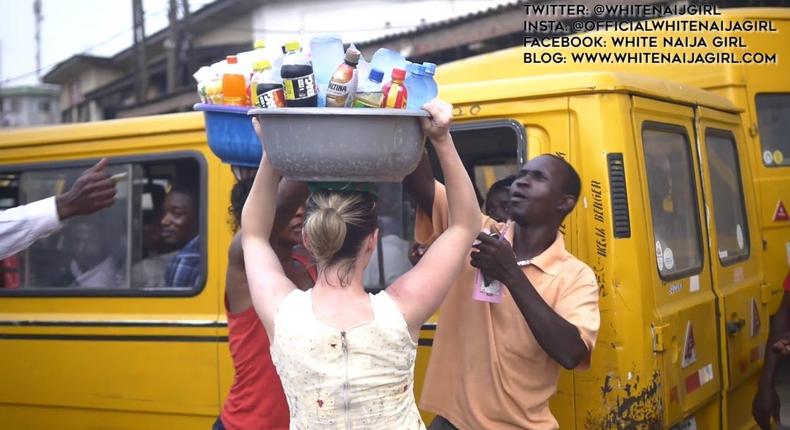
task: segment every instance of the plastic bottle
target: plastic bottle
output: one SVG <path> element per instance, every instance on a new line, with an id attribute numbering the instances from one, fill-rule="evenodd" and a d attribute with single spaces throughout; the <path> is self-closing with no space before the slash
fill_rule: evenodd
<path id="1" fill-rule="evenodd" d="M 342 41 L 339 36 L 331 35 L 325 35 L 312 38 L 310 42 L 311 54 L 311 59 L 314 71 L 316 84 L 318 89 L 318 104 L 321 108 L 326 105 L 326 95 L 328 86 L 333 74 L 339 65 L 343 63 L 344 59 L 344 54 Z"/>
<path id="2" fill-rule="evenodd" d="M 285 107 L 285 103 L 282 85 L 282 81 L 278 76 L 274 74 L 272 69 L 271 64 L 268 60 L 261 60 L 255 64 L 255 72 L 250 82 L 251 93 L 255 96 L 251 101 L 254 106 L 264 108 L 278 108 Z"/>
<path id="3" fill-rule="evenodd" d="M 223 104 L 234 106 L 249 106 L 246 99 L 247 91 L 247 79 L 244 73 L 239 66 L 237 58 L 234 54 L 226 57 L 227 64 L 222 75 L 222 85 L 224 100 Z"/>
<path id="4" fill-rule="evenodd" d="M 406 65 L 406 60 L 399 52 L 384 48 L 379 48 L 374 54 L 371 60 L 371 68 L 376 68 L 382 71 L 385 75 L 385 77 L 389 77 L 394 69 L 405 69 Z"/>
<path id="5" fill-rule="evenodd" d="M 317 89 L 314 77 L 312 65 L 310 60 L 300 52 L 300 45 L 298 41 L 292 41 L 286 43 L 284 47 L 286 52 L 281 69 L 281 76 L 283 80 L 283 87 L 285 98 L 286 107 L 317 107 Z"/>
<path id="6" fill-rule="evenodd" d="M 239 64 L 246 65 L 251 69 L 253 68 L 255 64 L 263 60 L 268 59 L 267 57 L 266 44 L 264 40 L 259 39 L 254 41 L 253 47 L 254 49 L 250 51 L 246 51 L 238 53 L 237 57 Z"/>
<path id="7" fill-rule="evenodd" d="M 209 103 L 216 104 L 223 104 L 224 100 L 223 93 L 222 76 L 227 64 L 226 60 L 221 61 L 213 64 L 210 67 L 212 75 L 206 86 L 206 92 Z"/>
<path id="8" fill-rule="evenodd" d="M 208 98 L 207 91 L 207 85 L 214 75 L 210 67 L 206 66 L 202 66 L 198 71 L 193 74 L 193 76 L 197 82 L 197 88 L 201 103 L 210 103 Z"/>
<path id="9" fill-rule="evenodd" d="M 438 88 L 434 78 L 436 70 L 436 64 L 427 62 L 423 62 L 424 72 L 423 82 L 425 83 L 427 101 L 432 100 L 438 96 Z"/>
<path id="10" fill-rule="evenodd" d="M 396 68 L 392 70 L 391 81 L 386 83 L 382 89 L 383 96 L 382 103 L 382 107 L 387 108 L 394 108 L 405 109 L 407 104 L 408 92 L 403 82 L 405 75 L 405 70 L 403 69 Z"/>
<path id="11" fill-rule="evenodd" d="M 411 70 L 411 74 L 406 77 L 404 84 L 408 90 L 408 96 L 407 109 L 420 109 L 422 105 L 426 102 L 425 97 L 425 93 L 427 89 L 424 82 L 424 69 L 422 65 L 418 64 L 411 64 L 408 66 Z"/>
<path id="12" fill-rule="evenodd" d="M 255 64 L 263 60 L 267 59 L 265 40 L 257 39 L 253 45 L 253 50 L 249 51 L 245 51 L 237 54 L 238 63 L 245 74 L 247 81 L 247 98 L 249 105 L 253 105 L 255 98 L 252 93 L 252 88 L 250 84 L 252 76 L 255 72 L 254 67 Z"/>
<path id="13" fill-rule="evenodd" d="M 359 84 L 352 106 L 352 107 L 373 108 L 377 108 L 381 107 L 383 98 L 382 87 L 383 72 L 377 69 L 371 69 L 369 74 L 368 79 Z"/>
<path id="14" fill-rule="evenodd" d="M 344 62 L 338 67 L 332 76 L 327 89 L 326 102 L 326 107 L 350 107 L 356 93 L 358 81 L 357 70 L 357 66 L 360 56 L 360 52 L 353 48 L 349 48 L 345 54 Z"/>

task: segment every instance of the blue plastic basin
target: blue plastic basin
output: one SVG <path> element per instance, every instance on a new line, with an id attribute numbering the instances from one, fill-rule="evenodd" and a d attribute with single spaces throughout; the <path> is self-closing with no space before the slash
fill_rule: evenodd
<path id="1" fill-rule="evenodd" d="M 208 143 L 212 151 L 224 162 L 232 165 L 255 168 L 259 166 L 263 151 L 261 144 L 256 135 L 251 123 L 251 118 L 246 114 L 253 108 L 198 103 L 193 106 L 194 110 L 204 112 L 205 124 Z"/>

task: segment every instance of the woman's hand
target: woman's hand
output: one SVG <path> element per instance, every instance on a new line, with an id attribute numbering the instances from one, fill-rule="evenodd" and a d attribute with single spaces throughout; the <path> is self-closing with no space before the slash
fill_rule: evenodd
<path id="1" fill-rule="evenodd" d="M 422 129 L 426 136 L 430 139 L 434 146 L 446 144 L 451 141 L 450 137 L 449 128 L 452 118 L 452 105 L 437 99 L 432 100 L 421 107 L 430 114 L 430 118 L 421 118 Z"/>

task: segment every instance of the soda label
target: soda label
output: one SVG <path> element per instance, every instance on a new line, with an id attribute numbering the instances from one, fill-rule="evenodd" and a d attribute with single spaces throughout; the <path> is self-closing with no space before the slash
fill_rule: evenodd
<path id="1" fill-rule="evenodd" d="M 258 95 L 258 103 L 261 108 L 276 108 L 285 107 L 284 93 L 282 89 L 277 88 Z"/>
<path id="2" fill-rule="evenodd" d="M 287 100 L 297 100 L 309 98 L 317 95 L 316 86 L 313 73 L 308 75 L 290 79 L 287 78 L 283 79 L 283 86 L 285 98 Z"/>

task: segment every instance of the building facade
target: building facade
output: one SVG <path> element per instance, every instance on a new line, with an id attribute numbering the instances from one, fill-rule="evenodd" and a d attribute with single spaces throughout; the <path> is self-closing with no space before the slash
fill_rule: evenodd
<path id="1" fill-rule="evenodd" d="M 54 124 L 60 123 L 60 111 L 59 107 L 60 95 L 60 89 L 53 85 L 38 85 L 36 86 L 27 86 L 5 87 L 0 88 L 0 127 L 27 127 Z"/>

